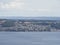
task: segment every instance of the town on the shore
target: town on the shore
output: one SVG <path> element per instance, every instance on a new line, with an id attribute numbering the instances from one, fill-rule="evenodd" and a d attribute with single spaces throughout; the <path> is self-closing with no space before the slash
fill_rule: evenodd
<path id="1" fill-rule="evenodd" d="M 9 32 L 7 31 L 11 32 L 13 31 L 16 32 L 60 32 L 60 21 L 58 20 L 29 20 L 17 19 L 18 20 L 14 19 L 0 19 L 0 31 L 5 31 Z"/>

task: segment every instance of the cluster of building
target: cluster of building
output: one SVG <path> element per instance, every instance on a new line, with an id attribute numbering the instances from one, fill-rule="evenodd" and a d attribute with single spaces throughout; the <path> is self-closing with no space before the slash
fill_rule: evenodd
<path id="1" fill-rule="evenodd" d="M 21 31 L 51 31 L 49 29 L 49 25 L 38 25 L 31 22 L 23 22 L 25 23 L 19 22 L 18 24 L 18 22 L 14 25 L 16 25 L 16 30 Z"/>
<path id="2" fill-rule="evenodd" d="M 21 22 L 23 21 L 16 21 L 14 22 L 14 26 L 7 27 L 9 26 L 5 27 L 2 27 L 2 24 L 6 22 L 6 20 L 2 20 L 1 22 L 0 20 L 0 31 L 16 31 L 29 32 L 53 32 L 60 31 L 60 29 L 58 28 L 52 27 L 51 24 L 53 24 L 58 25 L 56 24 L 60 22 L 47 22 L 49 21 L 45 22 L 36 22 L 32 21 L 32 22 L 27 21 Z M 46 23 L 46 24 L 45 25 L 45 23 Z"/>

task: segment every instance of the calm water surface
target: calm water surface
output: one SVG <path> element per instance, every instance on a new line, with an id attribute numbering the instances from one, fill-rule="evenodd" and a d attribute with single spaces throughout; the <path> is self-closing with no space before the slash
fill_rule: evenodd
<path id="1" fill-rule="evenodd" d="M 0 45 L 60 45 L 60 32 L 0 32 Z"/>

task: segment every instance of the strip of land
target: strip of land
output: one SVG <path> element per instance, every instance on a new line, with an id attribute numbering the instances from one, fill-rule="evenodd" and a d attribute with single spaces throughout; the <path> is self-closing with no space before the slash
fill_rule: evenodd
<path id="1" fill-rule="evenodd" d="M 60 32 L 60 20 L 34 20 L 28 19 L 30 20 L 19 19 L 15 20 L 17 19 L 0 19 L 0 31 L 9 31 L 13 32 L 11 31 L 20 32 Z"/>

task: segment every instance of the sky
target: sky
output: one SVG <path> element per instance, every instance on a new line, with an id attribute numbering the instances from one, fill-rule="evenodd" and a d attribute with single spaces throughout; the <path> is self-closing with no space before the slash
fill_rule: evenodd
<path id="1" fill-rule="evenodd" d="M 12 16 L 25 17 L 60 17 L 60 0 L 0 0 L 0 16 Z"/>

